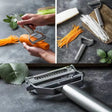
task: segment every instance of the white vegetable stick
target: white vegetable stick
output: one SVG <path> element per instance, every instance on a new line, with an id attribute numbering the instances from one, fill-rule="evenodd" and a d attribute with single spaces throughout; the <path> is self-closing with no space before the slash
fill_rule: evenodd
<path id="1" fill-rule="evenodd" d="M 59 24 L 60 24 L 75 16 L 79 14 L 79 12 L 77 8 L 72 8 L 67 10 L 66 10 L 57 14 L 56 19 L 56 23 Z"/>
<path id="2" fill-rule="evenodd" d="M 109 39 L 109 37 L 102 27 L 97 23 L 95 19 L 88 15 L 82 15 L 81 20 L 81 21 L 87 25 L 96 36 L 104 42 L 107 42 Z"/>

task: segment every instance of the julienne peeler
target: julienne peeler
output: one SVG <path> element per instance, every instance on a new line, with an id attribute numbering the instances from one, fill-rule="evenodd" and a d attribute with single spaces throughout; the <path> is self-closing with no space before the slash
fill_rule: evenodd
<path id="1" fill-rule="evenodd" d="M 77 63 L 78 63 L 80 59 L 86 48 L 87 47 L 92 46 L 94 44 L 94 40 L 93 39 L 89 39 L 84 36 L 81 36 L 80 40 L 81 44 L 80 48 L 76 55 L 74 59 L 76 64 Z"/>
<path id="2" fill-rule="evenodd" d="M 101 1 L 99 0 L 93 0 L 95 1 L 88 2 L 88 6 L 93 9 L 94 9 L 98 22 L 102 28 L 103 27 L 104 27 L 103 21 L 101 15 L 100 11 L 99 10 L 100 6 L 101 8 Z"/>
<path id="3" fill-rule="evenodd" d="M 24 28 L 28 31 L 29 35 L 29 41 L 33 44 L 34 44 L 40 41 L 45 39 L 46 37 L 44 34 L 38 31 L 35 31 L 30 28 L 29 25 L 24 25 Z M 21 21 L 22 19 L 19 15 L 15 15 L 15 16 L 17 20 L 17 21 Z M 33 41 L 31 39 L 32 35 L 33 36 L 37 38 L 35 41 Z"/>
<path id="4" fill-rule="evenodd" d="M 59 95 L 61 94 L 66 96 L 71 99 L 74 103 L 76 103 L 81 106 L 85 109 L 90 112 L 112 112 L 112 109 L 107 106 L 99 101 L 95 99 L 89 95 L 85 92 L 78 88 L 79 86 L 80 88 L 84 87 L 84 82 L 83 77 L 84 79 L 84 74 L 76 69 L 73 65 L 69 65 L 71 66 L 68 66 L 54 70 L 44 73 L 33 76 L 27 77 L 25 81 L 26 83 L 26 88 L 30 93 L 34 93 L 38 96 L 44 96 L 42 97 L 49 96 L 54 96 Z"/>

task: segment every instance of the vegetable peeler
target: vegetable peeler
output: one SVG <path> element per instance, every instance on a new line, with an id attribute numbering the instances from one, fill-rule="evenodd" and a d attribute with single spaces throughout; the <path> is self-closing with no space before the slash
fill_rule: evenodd
<path id="1" fill-rule="evenodd" d="M 83 77 L 84 79 L 84 74 L 76 69 L 73 65 L 68 66 L 64 67 L 54 70 L 44 73 L 29 77 L 26 77 L 26 81 L 25 79 L 26 84 L 26 88 L 30 93 L 34 93 L 39 96 L 55 96 L 61 94 L 63 94 L 79 105 L 81 106 L 90 112 L 112 112 L 112 109 L 111 109 L 102 103 L 98 101 L 80 89 L 78 87 L 82 88 L 84 84 Z"/>
<path id="2" fill-rule="evenodd" d="M 89 39 L 84 36 L 82 36 L 80 40 L 81 41 L 81 45 L 79 50 L 77 54 L 76 55 L 74 61 L 75 59 L 75 63 L 78 63 L 80 59 L 86 48 L 88 45 L 88 47 L 94 44 L 94 40 L 93 39 Z"/>
<path id="3" fill-rule="evenodd" d="M 94 9 L 98 22 L 102 28 L 104 26 L 103 22 L 99 9 L 101 6 L 101 1 L 99 0 L 93 0 L 95 1 L 88 2 L 88 6 L 93 9 Z"/>
<path id="4" fill-rule="evenodd" d="M 38 31 L 35 31 L 30 28 L 29 25 L 24 25 L 24 28 L 28 31 L 29 35 L 29 41 L 33 44 L 34 44 L 40 41 L 45 39 L 46 37 L 44 34 Z M 14 16 L 16 17 L 17 21 L 21 21 L 23 19 L 18 15 Z M 33 41 L 31 39 L 32 35 L 33 36 L 37 38 L 35 41 Z"/>

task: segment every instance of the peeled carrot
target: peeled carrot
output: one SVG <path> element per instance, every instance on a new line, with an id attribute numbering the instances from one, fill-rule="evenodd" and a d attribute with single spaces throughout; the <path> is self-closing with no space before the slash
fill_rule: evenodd
<path id="1" fill-rule="evenodd" d="M 78 35 L 82 33 L 84 31 L 78 27 L 80 26 L 76 26 L 74 25 L 73 29 L 64 37 L 61 39 L 57 41 L 58 45 L 58 47 L 62 48 L 64 45 L 68 46 L 68 44 L 78 37 Z"/>
<path id="2" fill-rule="evenodd" d="M 18 43 L 19 38 L 17 36 L 11 35 L 9 37 L 4 39 L 0 39 L 0 46 L 5 46 L 3 45 L 11 44 Z"/>
<path id="3" fill-rule="evenodd" d="M 32 46 L 41 48 L 45 50 L 48 50 L 50 45 L 48 43 L 44 42 L 44 40 L 38 42 L 34 44 L 33 44 L 29 41 L 28 34 L 24 34 L 20 36 L 19 40 L 22 44 L 24 42 L 29 45 Z M 36 39 L 36 37 L 33 37 L 33 36 L 29 38 L 33 41 L 37 40 Z"/>
<path id="4" fill-rule="evenodd" d="M 4 46 L 4 45 L 18 43 L 20 41 L 22 44 L 24 42 L 29 45 L 32 46 L 41 48 L 45 50 L 48 50 L 50 46 L 48 43 L 44 42 L 44 40 L 38 42 L 34 44 L 33 44 L 29 41 L 28 34 L 24 34 L 20 36 L 20 38 L 14 35 L 10 35 L 9 37 L 4 39 L 0 39 L 0 46 Z M 36 37 L 31 37 L 30 39 L 33 41 L 37 40 L 36 39 Z"/>

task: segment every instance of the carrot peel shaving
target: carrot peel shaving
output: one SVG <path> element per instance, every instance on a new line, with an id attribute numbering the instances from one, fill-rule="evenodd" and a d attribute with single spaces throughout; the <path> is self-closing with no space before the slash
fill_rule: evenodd
<path id="1" fill-rule="evenodd" d="M 19 37 L 18 37 L 14 35 L 10 35 L 9 37 L 4 39 L 0 39 L 0 46 L 3 46 L 9 44 L 14 44 L 19 42 L 23 43 L 24 42 L 30 46 L 38 47 L 44 49 L 44 50 L 48 50 L 50 46 L 48 43 L 44 42 L 44 40 L 42 40 L 34 44 L 33 44 L 29 41 L 28 34 L 24 34 L 22 35 Z M 38 38 L 34 37 L 29 38 L 33 41 L 34 41 Z"/>
<path id="2" fill-rule="evenodd" d="M 0 39 L 0 46 L 5 46 L 3 45 L 11 44 L 18 43 L 19 38 L 17 36 L 11 35 L 9 37 L 4 39 Z"/>
<path id="3" fill-rule="evenodd" d="M 64 37 L 61 39 L 57 41 L 58 45 L 58 47 L 62 48 L 65 44 L 66 46 L 67 48 L 68 46 L 68 44 L 77 38 L 83 31 L 82 28 L 81 30 L 79 26 L 76 26 L 74 25 L 72 30 Z"/>

